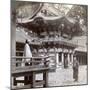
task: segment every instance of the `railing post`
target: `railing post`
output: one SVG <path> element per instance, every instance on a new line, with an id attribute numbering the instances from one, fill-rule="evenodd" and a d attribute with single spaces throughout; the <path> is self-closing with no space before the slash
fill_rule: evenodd
<path id="1" fill-rule="evenodd" d="M 16 86 L 17 84 L 15 76 L 13 79 L 13 85 Z"/>
<path id="2" fill-rule="evenodd" d="M 32 76 L 31 87 L 32 88 L 36 87 L 35 86 L 35 74 L 37 74 L 33 71 L 31 75 Z"/>
<path id="3" fill-rule="evenodd" d="M 46 83 L 42 86 L 47 87 L 48 87 L 48 71 L 46 69 L 43 73 L 43 79 L 45 82 Z"/>

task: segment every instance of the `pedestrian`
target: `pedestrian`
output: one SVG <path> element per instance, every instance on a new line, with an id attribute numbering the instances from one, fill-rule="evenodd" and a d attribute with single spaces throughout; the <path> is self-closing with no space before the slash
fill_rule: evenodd
<path id="1" fill-rule="evenodd" d="M 29 59 L 33 56 L 32 55 L 31 50 L 29 45 L 29 41 L 26 39 L 25 43 L 23 56 L 25 57 L 28 59 L 24 59 L 22 60 L 26 62 L 22 64 L 24 65 L 22 66 L 26 66 L 30 65 L 30 60 L 32 59 Z M 27 58 L 27 57 L 31 57 L 29 58 Z"/>
<path id="2" fill-rule="evenodd" d="M 78 81 L 78 75 L 79 63 L 77 60 L 76 56 L 74 56 L 73 61 L 73 77 L 74 81 Z"/>

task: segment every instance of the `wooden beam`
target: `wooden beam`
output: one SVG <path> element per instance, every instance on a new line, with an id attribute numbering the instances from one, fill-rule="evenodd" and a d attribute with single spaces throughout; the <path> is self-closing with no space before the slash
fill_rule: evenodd
<path id="1" fill-rule="evenodd" d="M 30 89 L 31 88 L 31 84 L 27 85 L 21 86 L 12 86 L 11 90 L 15 90 L 26 89 Z"/>

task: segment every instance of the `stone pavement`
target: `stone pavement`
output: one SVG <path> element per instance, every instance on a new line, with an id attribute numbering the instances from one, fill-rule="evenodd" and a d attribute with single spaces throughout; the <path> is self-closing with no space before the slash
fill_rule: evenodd
<path id="1" fill-rule="evenodd" d="M 66 69 L 59 67 L 57 68 L 55 72 L 50 72 L 49 75 L 49 81 L 48 82 L 49 86 L 63 86 L 72 85 L 76 85 L 87 84 L 87 66 L 83 65 L 84 66 L 79 66 L 79 78 L 78 82 L 74 82 L 73 77 L 73 71 L 71 67 L 67 69 Z M 38 75 L 37 74 L 36 79 L 42 79 L 41 76 L 42 75 Z"/>

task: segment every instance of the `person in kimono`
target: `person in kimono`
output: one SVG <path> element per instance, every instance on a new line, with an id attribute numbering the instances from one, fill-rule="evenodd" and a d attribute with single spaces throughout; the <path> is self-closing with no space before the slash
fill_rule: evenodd
<path id="1" fill-rule="evenodd" d="M 74 81 L 78 81 L 78 75 L 79 63 L 77 60 L 76 56 L 74 56 L 73 63 L 73 77 Z"/>
<path id="2" fill-rule="evenodd" d="M 30 59 L 32 56 L 31 50 L 29 44 L 28 40 L 26 40 L 25 43 L 23 56 L 26 57 L 31 57 L 28 59 L 24 59 L 25 63 L 26 61 L 25 66 L 31 65 L 30 64 L 30 60 L 32 59 Z"/>

